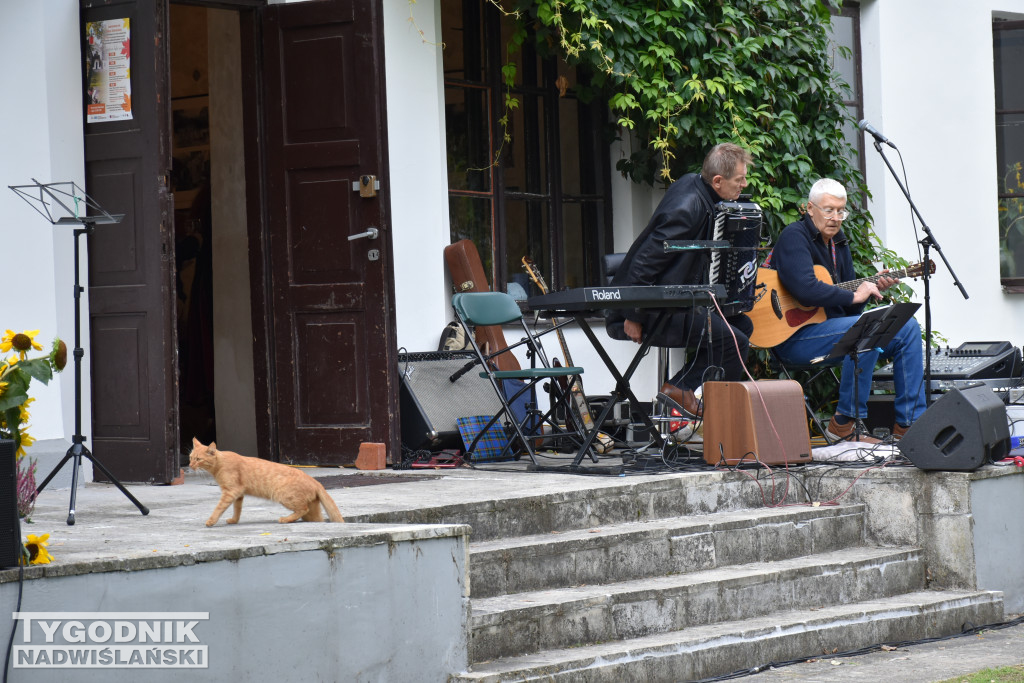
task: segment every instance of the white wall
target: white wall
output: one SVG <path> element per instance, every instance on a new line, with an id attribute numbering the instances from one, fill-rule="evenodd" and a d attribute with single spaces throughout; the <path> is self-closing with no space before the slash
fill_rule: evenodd
<path id="1" fill-rule="evenodd" d="M 45 387 L 34 380 L 29 394 L 37 399 L 31 406 L 30 434 L 40 441 L 61 439 L 74 432 L 73 369 L 71 350 L 73 346 L 73 228 L 55 228 L 6 186 L 30 184 L 33 178 L 42 183 L 72 181 L 84 187 L 80 41 L 78 33 L 78 3 L 74 0 L 51 0 L 46 3 L 3 3 L 0 7 L 0 25 L 5 26 L 5 54 L 14 55 L 20 76 L 8 84 L 9 103 L 0 112 L 0 205 L 0 249 L 4 287 L 0 296 L 0 330 L 41 329 L 37 339 L 48 353 L 51 341 L 59 335 L 69 346 L 68 370 Z M 83 347 L 88 358 L 87 302 L 83 300 Z M 87 389 L 83 394 L 84 414 L 89 415 L 90 403 Z M 83 378 L 88 382 L 88 363 L 83 363 Z M 68 445 L 62 440 L 54 449 L 63 451 Z M 86 277 L 84 252 L 82 280 Z M 82 429 L 89 434 L 88 419 Z"/>
<path id="2" fill-rule="evenodd" d="M 1024 295 L 1003 294 L 999 281 L 996 154 L 994 120 L 994 83 L 991 22 L 994 11 L 1024 13 L 1023 0 L 922 1 L 870 0 L 862 5 L 863 76 L 866 118 L 898 146 L 904 160 L 911 197 L 970 298 L 965 301 L 936 250 L 931 251 L 938 270 L 931 283 L 932 326 L 953 344 L 973 340 L 1010 340 L 1016 347 L 1024 343 L 1024 324 L 1018 322 L 1024 314 Z M 917 261 L 917 240 L 925 235 L 913 232 L 909 204 L 872 145 L 867 146 L 867 182 L 874 195 L 871 209 L 884 244 L 909 260 Z M 901 172 L 900 156 L 892 148 L 882 147 L 893 166 Z M 923 302 L 923 288 L 918 284 L 916 301 Z M 924 323 L 923 309 L 916 317 Z"/>
<path id="3" fill-rule="evenodd" d="M 450 243 L 442 60 L 439 3 L 433 2 L 413 4 L 386 0 L 383 4 L 388 138 L 390 169 L 391 224 L 393 231 L 393 257 L 396 291 L 398 345 L 411 352 L 436 350 L 442 329 L 450 317 L 450 288 L 447 281 L 442 249 Z"/>

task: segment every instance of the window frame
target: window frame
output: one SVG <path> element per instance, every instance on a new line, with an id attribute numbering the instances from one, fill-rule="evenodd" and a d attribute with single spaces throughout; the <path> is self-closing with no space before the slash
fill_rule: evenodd
<path id="1" fill-rule="evenodd" d="M 1003 188 L 1001 180 L 1008 173 L 1004 168 L 998 168 L 998 151 L 1001 146 L 999 141 L 1001 120 L 1003 116 L 1024 115 L 1024 108 L 1016 109 L 1001 109 L 996 106 L 999 100 L 998 93 L 993 102 L 994 122 L 997 141 L 997 176 L 1000 180 L 997 190 L 997 202 L 1001 208 L 1005 200 L 1019 200 L 1024 203 L 1024 188 L 1019 192 L 1006 192 Z M 996 50 L 995 42 L 998 31 L 1014 30 L 1019 31 L 1024 30 L 1024 19 L 1009 19 L 993 17 L 992 25 L 993 37 L 993 56 L 994 72 L 1000 62 Z M 1000 268 L 1000 282 L 1005 291 L 1015 293 L 1024 293 L 1024 275 L 1011 277 L 1004 277 Z M 1003 248 L 1004 240 L 1002 233 L 1002 221 L 999 221 L 998 235 L 1000 252 Z M 1024 145 L 1020 146 L 1019 152 L 1022 161 L 1024 161 Z M 1000 91 L 1000 82 L 995 80 L 994 87 L 997 93 Z M 1024 269 L 1024 262 L 1020 266 Z"/>
<path id="2" fill-rule="evenodd" d="M 488 126 L 488 159 L 498 161 L 489 167 L 489 191 L 457 189 L 448 184 L 449 205 L 456 198 L 490 198 L 490 224 L 491 254 L 481 253 L 493 290 L 506 291 L 513 272 L 508 249 L 511 226 L 509 213 L 512 202 L 524 202 L 526 211 L 540 210 L 540 230 L 547 235 L 541 244 L 531 243 L 531 238 L 525 238 L 531 253 L 532 257 L 551 291 L 565 288 L 568 275 L 567 260 L 570 250 L 579 249 L 584 255 L 579 286 L 601 284 L 601 257 L 613 249 L 611 190 L 611 147 L 606 133 L 609 119 L 607 106 L 601 102 L 582 103 L 570 92 L 565 96 L 576 103 L 575 126 L 570 131 L 560 124 L 560 97 L 556 84 L 559 70 L 556 58 L 538 56 L 531 36 L 511 59 L 517 64 L 517 82 L 509 94 L 519 100 L 524 136 L 544 139 L 535 159 L 521 161 L 523 176 L 544 171 L 546 178 L 541 191 L 527 189 L 513 190 L 506 186 L 505 170 L 511 150 L 502 147 L 506 130 L 500 120 L 507 114 L 511 120 L 518 112 L 506 111 L 502 69 L 505 46 L 500 13 L 491 5 L 470 0 L 444 0 L 461 4 L 463 21 L 467 23 L 466 2 L 482 8 L 476 17 L 483 26 L 483 54 L 464 49 L 463 53 L 479 60 L 471 69 L 482 74 L 480 80 L 450 77 L 446 66 L 443 85 L 447 107 L 449 88 L 480 88 L 485 90 L 490 108 Z M 581 224 L 583 244 L 567 244 L 570 238 L 564 230 L 565 208 L 571 204 L 580 204 L 580 222 L 585 224 L 588 213 L 595 213 L 598 225 L 594 229 Z M 563 182 L 563 172 L 568 163 L 579 163 L 581 192 L 568 193 Z M 561 136 L 567 132 L 578 136 L 579 159 L 572 161 L 561 158 Z M 534 104 L 544 108 L 540 115 L 530 116 L 525 111 Z M 523 77 L 540 73 L 539 80 Z M 595 189 L 589 192 L 582 191 L 589 185 Z M 538 130 L 542 119 L 545 130 Z M 589 170 L 586 180 L 581 176 Z"/>

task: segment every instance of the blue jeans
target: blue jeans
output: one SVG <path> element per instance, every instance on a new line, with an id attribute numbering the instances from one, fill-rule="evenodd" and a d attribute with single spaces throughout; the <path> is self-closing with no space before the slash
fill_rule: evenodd
<path id="1" fill-rule="evenodd" d="M 906 427 L 920 416 L 926 408 L 923 377 L 923 345 L 919 324 L 912 317 L 901 329 L 880 355 L 877 349 L 859 354 L 857 365 L 860 370 L 857 386 L 857 405 L 854 406 L 855 364 L 848 356 L 843 360 L 837 413 L 848 417 L 867 418 L 867 403 L 871 389 L 873 371 L 880 356 L 893 360 L 895 397 L 894 408 L 896 422 Z M 806 365 L 814 358 L 828 355 L 834 345 L 858 319 L 856 315 L 828 320 L 799 329 L 790 339 L 776 347 L 777 354 L 785 364 Z"/>

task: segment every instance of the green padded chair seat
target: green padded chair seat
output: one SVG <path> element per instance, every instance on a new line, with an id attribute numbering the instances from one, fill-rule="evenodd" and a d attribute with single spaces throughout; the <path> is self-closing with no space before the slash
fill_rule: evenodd
<path id="1" fill-rule="evenodd" d="M 584 370 L 580 367 L 557 367 L 553 368 L 536 368 L 532 369 L 528 368 L 515 371 L 495 371 L 491 374 L 497 379 L 526 379 L 556 377 L 563 377 L 583 374 Z M 489 376 L 487 372 L 479 372 L 480 377 L 485 378 Z"/>

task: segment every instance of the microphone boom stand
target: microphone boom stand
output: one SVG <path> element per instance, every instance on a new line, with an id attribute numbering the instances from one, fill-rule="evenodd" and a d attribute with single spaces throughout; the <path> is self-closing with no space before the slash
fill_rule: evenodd
<path id="1" fill-rule="evenodd" d="M 931 404 L 931 322 L 930 289 L 930 248 L 934 247 L 948 270 L 964 299 L 969 299 L 969 296 L 943 252 L 932 232 L 914 203 L 909 193 L 881 148 L 881 142 L 876 135 L 874 142 L 874 146 L 888 168 L 895 181 L 907 200 L 912 211 L 921 223 L 922 229 L 926 236 L 919 241 L 923 248 L 924 267 L 922 275 L 924 285 L 925 337 L 926 342 L 924 374 L 925 384 L 925 408 Z"/>
<path id="2" fill-rule="evenodd" d="M 101 462 L 96 459 L 84 443 L 85 439 L 82 433 L 81 366 L 84 350 L 81 345 L 81 296 L 85 289 L 80 284 L 80 237 L 92 234 L 97 224 L 110 224 L 120 222 L 124 215 L 112 215 L 105 211 L 73 183 L 55 183 L 44 185 L 33 179 L 34 185 L 9 187 L 21 196 L 54 225 L 80 225 L 74 231 L 74 296 L 75 300 L 74 323 L 75 347 L 73 351 L 75 370 L 75 430 L 70 447 L 63 458 L 37 488 L 35 495 L 40 493 L 69 460 L 73 461 L 70 501 L 67 522 L 69 526 L 75 524 L 75 509 L 79 470 L 83 457 L 88 458 L 144 515 L 148 515 L 149 509 L 139 502 Z M 51 200 L 72 215 L 53 218 Z M 78 216 L 79 205 L 81 201 L 100 215 Z M 74 210 L 63 201 L 60 195 L 71 198 L 75 205 Z M 39 197 L 31 197 L 25 188 L 38 189 Z M 63 185 L 70 185 L 70 190 L 59 189 Z M 38 201 L 42 208 L 35 205 L 32 201 Z"/>

